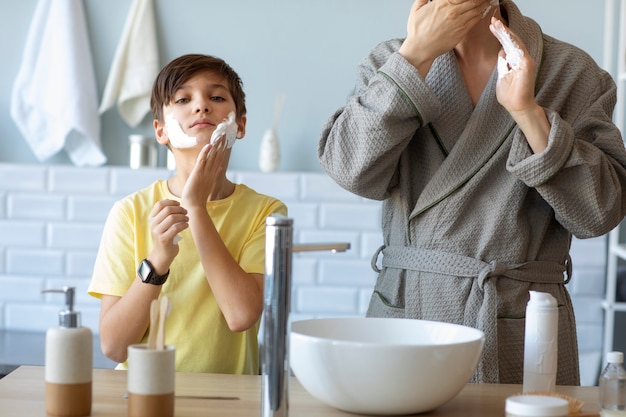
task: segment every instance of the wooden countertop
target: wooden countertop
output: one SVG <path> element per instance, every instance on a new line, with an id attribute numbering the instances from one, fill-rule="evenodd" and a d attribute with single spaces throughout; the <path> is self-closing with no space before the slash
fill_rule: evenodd
<path id="1" fill-rule="evenodd" d="M 248 417 L 261 415 L 261 376 L 176 373 L 176 390 L 175 415 L 180 417 L 211 416 Z M 40 366 L 22 366 L 0 380 L 0 417 L 46 417 L 44 399 L 44 368 Z M 429 413 L 418 414 L 423 417 L 431 416 L 448 417 L 504 417 L 505 398 L 521 391 L 521 385 L 468 384 L 459 395 L 446 404 Z M 93 369 L 93 397 L 92 416 L 127 416 L 127 400 L 123 398 L 126 391 L 126 372 L 107 369 Z M 289 415 L 295 417 L 318 417 L 322 416 L 345 417 L 358 415 L 343 412 L 327 406 L 309 395 L 293 377 L 290 382 Z M 597 416 L 598 387 L 570 387 L 558 386 L 557 391 L 584 401 L 583 415 L 588 416 Z M 218 397 L 213 399 L 191 398 L 199 396 Z"/>

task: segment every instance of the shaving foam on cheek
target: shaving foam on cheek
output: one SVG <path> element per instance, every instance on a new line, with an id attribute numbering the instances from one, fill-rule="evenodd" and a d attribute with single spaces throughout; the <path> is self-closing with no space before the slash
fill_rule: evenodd
<path id="1" fill-rule="evenodd" d="M 226 147 L 231 148 L 234 144 L 237 137 L 238 127 L 235 121 L 235 113 L 231 111 L 228 115 L 226 119 L 217 126 L 211 137 L 210 143 L 213 144 L 222 137 L 225 137 L 226 141 Z"/>
<path id="2" fill-rule="evenodd" d="M 166 117 L 165 123 L 165 127 L 171 144 L 176 148 L 189 148 L 194 146 L 198 143 L 196 137 L 192 137 L 187 135 L 183 130 L 181 125 L 175 117 L 173 113 L 169 113 Z"/>
<path id="3" fill-rule="evenodd" d="M 491 24 L 490 28 L 503 47 L 506 57 L 504 58 L 500 56 L 498 58 L 497 68 L 498 72 L 498 80 L 502 79 L 506 75 L 511 72 L 519 69 L 524 53 L 511 36 L 504 28 L 502 24 L 499 25 Z"/>

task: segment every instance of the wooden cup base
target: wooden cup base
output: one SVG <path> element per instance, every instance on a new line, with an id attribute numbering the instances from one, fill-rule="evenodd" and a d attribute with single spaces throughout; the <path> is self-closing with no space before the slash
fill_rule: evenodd
<path id="1" fill-rule="evenodd" d="M 128 417 L 174 417 L 174 402 L 175 398 L 174 393 L 167 394 L 149 395 L 128 393 Z"/>
<path id="2" fill-rule="evenodd" d="M 92 383 L 66 384 L 61 384 L 46 382 L 45 397 L 46 411 L 49 416 L 60 417 L 80 417 L 91 415 L 92 395 Z"/>

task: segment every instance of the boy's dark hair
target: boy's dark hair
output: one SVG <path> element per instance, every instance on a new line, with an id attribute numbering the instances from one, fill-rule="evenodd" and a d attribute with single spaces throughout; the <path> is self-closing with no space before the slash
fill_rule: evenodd
<path id="1" fill-rule="evenodd" d="M 164 121 L 163 112 L 163 106 L 170 104 L 177 90 L 192 77 L 200 72 L 210 72 L 221 75 L 226 79 L 230 91 L 235 102 L 237 118 L 238 121 L 246 114 L 245 95 L 243 88 L 243 82 L 237 73 L 223 60 L 214 56 L 199 54 L 187 54 L 179 57 L 173 60 L 161 69 L 154 83 L 150 103 L 152 112 L 155 118 L 160 121 Z"/>

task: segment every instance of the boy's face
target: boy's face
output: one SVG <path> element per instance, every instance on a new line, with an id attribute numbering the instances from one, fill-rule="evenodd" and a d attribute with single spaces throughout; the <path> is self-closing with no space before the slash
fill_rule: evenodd
<path id="1" fill-rule="evenodd" d="M 186 135 L 197 140 L 197 149 L 210 142 L 211 136 L 217 125 L 225 119 L 231 111 L 236 113 L 236 107 L 227 82 L 221 75 L 211 72 L 201 72 L 188 79 L 173 96 L 171 103 L 163 107 L 164 121 L 155 121 L 156 132 L 162 144 L 170 142 L 167 131 L 166 124 L 169 115 L 173 115 Z M 244 136 L 246 119 L 244 115 L 238 122 L 238 139 Z"/>

